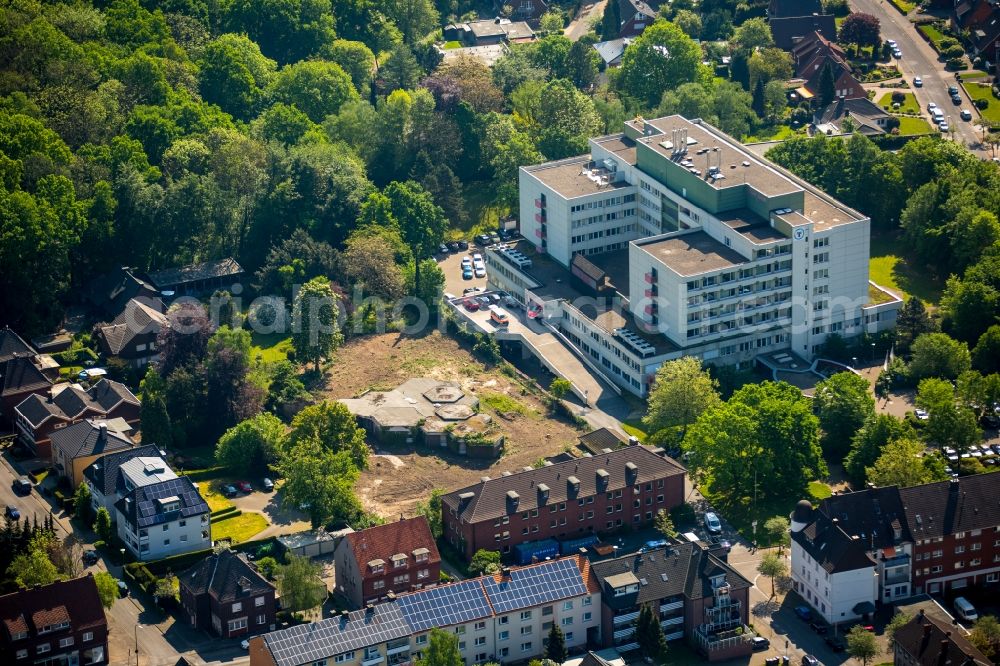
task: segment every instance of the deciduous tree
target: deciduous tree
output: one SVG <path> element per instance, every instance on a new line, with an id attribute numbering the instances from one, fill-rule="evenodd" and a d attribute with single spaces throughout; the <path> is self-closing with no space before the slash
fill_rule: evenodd
<path id="1" fill-rule="evenodd" d="M 702 366 L 698 358 L 691 356 L 664 363 L 657 371 L 655 381 L 648 399 L 648 410 L 642 421 L 650 433 L 658 433 L 665 429 L 671 429 L 677 441 L 683 439 L 688 427 L 698 419 L 705 411 L 717 406 L 720 402 L 717 383 Z"/>
<path id="2" fill-rule="evenodd" d="M 277 417 L 269 413 L 262 413 L 244 421 L 226 431 L 219 440 L 215 452 L 216 459 L 221 465 L 238 472 L 265 474 L 269 465 L 276 463 L 286 439 L 284 425 Z"/>
<path id="3" fill-rule="evenodd" d="M 618 81 L 622 91 L 648 105 L 657 104 L 664 91 L 695 80 L 701 60 L 701 50 L 678 26 L 663 20 L 658 20 L 630 44 L 623 55 Z"/>
<path id="4" fill-rule="evenodd" d="M 907 369 L 913 381 L 929 377 L 937 377 L 949 379 L 954 379 L 971 367 L 971 358 L 968 347 L 965 343 L 954 339 L 943 333 L 926 333 L 919 336 L 912 345 L 912 357 Z"/>
<path id="5" fill-rule="evenodd" d="M 287 554 L 287 564 L 279 566 L 276 577 L 283 608 L 292 611 L 308 611 L 320 605 L 327 598 L 327 589 L 321 578 L 322 569 L 319 564 L 315 563 L 308 557 L 302 557 L 292 554 Z"/>
<path id="6" fill-rule="evenodd" d="M 118 580 L 111 574 L 105 571 L 100 571 L 94 574 L 94 579 L 102 605 L 105 610 L 110 610 L 119 594 Z"/>
<path id="7" fill-rule="evenodd" d="M 296 415 L 291 424 L 292 429 L 289 435 L 289 444 L 293 447 L 303 440 L 315 440 L 320 442 L 325 449 L 333 453 L 347 452 L 356 467 L 364 470 L 367 466 L 369 450 L 365 440 L 365 431 L 358 426 L 354 416 L 345 405 L 337 401 L 324 401 L 315 405 L 307 406 Z"/>
<path id="8" fill-rule="evenodd" d="M 859 12 L 851 12 L 844 20 L 840 27 L 837 40 L 845 44 L 854 44 L 860 46 L 866 46 L 877 47 L 881 42 L 879 19 L 872 15 Z"/>
<path id="9" fill-rule="evenodd" d="M 896 485 L 903 487 L 918 485 L 947 478 L 942 464 L 940 470 L 934 463 L 934 455 L 924 456 L 925 445 L 917 439 L 898 439 L 888 443 L 872 467 L 865 470 L 868 481 L 880 487 Z"/>
<path id="10" fill-rule="evenodd" d="M 847 635 L 847 651 L 850 656 L 861 661 L 864 666 L 879 653 L 878 645 L 874 634 L 860 625 L 855 625 Z"/>
<path id="11" fill-rule="evenodd" d="M 321 527 L 333 522 L 351 521 L 361 514 L 362 508 L 352 486 L 360 474 L 352 461 L 349 452 L 332 453 L 317 439 L 302 439 L 282 455 L 278 468 L 285 481 L 283 488 L 286 502 L 303 509 L 310 517 L 313 527 Z"/>
<path id="12" fill-rule="evenodd" d="M 497 573 L 500 569 L 500 552 L 483 549 L 479 549 L 474 554 L 469 565 L 469 572 L 474 575 Z"/>
<path id="13" fill-rule="evenodd" d="M 867 379 L 851 372 L 840 372 L 818 383 L 814 392 L 814 411 L 818 417 L 823 431 L 822 442 L 824 452 L 830 460 L 841 460 L 848 452 L 852 438 L 874 412 L 875 405 Z"/>
<path id="14" fill-rule="evenodd" d="M 278 72 L 270 88 L 270 92 L 274 99 L 295 106 L 305 113 L 314 122 L 320 122 L 328 116 L 337 112 L 345 102 L 360 99 L 350 77 L 341 66 L 333 62 L 321 61 L 303 61 L 288 65 Z"/>
<path id="15" fill-rule="evenodd" d="M 766 553 L 757 566 L 758 572 L 770 578 L 772 585 L 772 591 L 770 597 L 771 600 L 776 596 L 775 581 L 776 579 L 787 575 L 788 569 L 786 562 L 777 553 Z"/>
<path id="16" fill-rule="evenodd" d="M 458 645 L 458 637 L 451 632 L 434 627 L 430 632 L 427 647 L 420 661 L 425 662 L 427 666 L 462 666 L 465 662 Z"/>
<path id="17" fill-rule="evenodd" d="M 321 361 L 332 357 L 343 341 L 339 301 L 330 286 L 329 281 L 320 276 L 311 280 L 301 287 L 294 301 L 292 313 L 292 342 L 296 355 L 296 360 L 302 363 L 313 363 L 315 371 L 319 373 Z"/>

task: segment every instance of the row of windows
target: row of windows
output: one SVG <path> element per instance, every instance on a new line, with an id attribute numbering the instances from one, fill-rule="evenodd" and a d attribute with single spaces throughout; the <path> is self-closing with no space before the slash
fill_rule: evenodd
<path id="1" fill-rule="evenodd" d="M 634 194 L 626 194 L 626 195 L 595 201 L 575 205 L 570 208 L 571 212 L 578 212 L 584 210 L 617 206 L 635 201 L 637 196 Z"/>

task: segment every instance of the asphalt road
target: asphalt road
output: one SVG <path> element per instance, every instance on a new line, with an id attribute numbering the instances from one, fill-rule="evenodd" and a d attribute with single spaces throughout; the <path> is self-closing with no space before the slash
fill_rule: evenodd
<path id="1" fill-rule="evenodd" d="M 980 150 L 981 133 L 973 123 L 980 115 L 960 86 L 963 102 L 959 107 L 953 104 L 947 90 L 948 86 L 958 84 L 954 74 L 945 70 L 944 63 L 939 61 L 937 53 L 918 33 L 915 26 L 885 0 L 851 0 L 851 6 L 856 11 L 871 14 L 880 19 L 882 40 L 891 39 L 896 41 L 903 56 L 898 62 L 900 70 L 911 85 L 914 75 L 923 78 L 923 88 L 911 88 L 926 119 L 928 102 L 933 102 L 940 107 L 954 130 L 954 139 L 982 157 L 986 154 Z M 962 108 L 972 111 L 973 121 L 962 121 L 958 115 Z"/>
<path id="2" fill-rule="evenodd" d="M 590 22 L 594 16 L 603 16 L 604 11 L 608 0 L 600 0 L 595 3 L 586 4 L 582 7 L 577 15 L 564 30 L 564 35 L 572 41 L 577 41 L 590 30 Z"/>

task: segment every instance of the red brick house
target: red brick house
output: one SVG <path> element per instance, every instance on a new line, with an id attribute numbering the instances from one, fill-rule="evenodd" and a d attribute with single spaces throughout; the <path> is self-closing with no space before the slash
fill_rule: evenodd
<path id="1" fill-rule="evenodd" d="M 439 582 L 441 558 L 426 518 L 419 516 L 383 525 L 371 527 L 345 536 L 335 550 L 335 590 L 355 608 L 383 598 L 391 592 L 401 593 L 433 586 Z"/>
<path id="2" fill-rule="evenodd" d="M 804 82 L 802 86 L 810 95 L 818 97 L 821 92 L 821 80 L 825 69 L 830 68 L 833 74 L 835 97 L 847 99 L 866 98 L 867 94 L 862 85 L 853 75 L 845 53 L 839 46 L 815 30 L 792 47 L 791 53 L 795 66 L 796 78 Z"/>
<path id="3" fill-rule="evenodd" d="M 76 664 L 80 666 L 110 664 L 108 652 L 108 626 L 97 588 L 92 574 L 80 578 L 39 586 L 0 596 L 0 618 L 4 626 L 0 636 L 0 663 L 11 666 Z"/>
<path id="4" fill-rule="evenodd" d="M 669 510 L 683 503 L 686 469 L 674 460 L 641 445 L 634 445 L 599 455 L 574 459 L 491 479 L 486 478 L 478 484 L 445 495 L 442 499 L 443 536 L 469 559 L 479 549 L 496 550 L 507 556 L 517 544 L 551 538 L 572 538 L 649 525 L 659 509 Z"/>
<path id="5" fill-rule="evenodd" d="M 1000 6 L 995 1 L 987 0 L 963 0 L 956 3 L 951 23 L 958 33 L 968 33 L 971 47 L 970 56 L 984 58 L 983 68 L 988 69 L 1000 63 Z"/>
<path id="6" fill-rule="evenodd" d="M 503 11 L 504 6 L 509 6 L 512 10 L 511 14 L 508 18 L 514 20 L 531 21 L 535 21 L 548 11 L 548 3 L 544 0 L 494 0 L 495 9 L 498 14 Z"/>
<path id="7" fill-rule="evenodd" d="M 209 631 L 223 638 L 231 638 L 273 631 L 276 626 L 276 612 L 275 589 L 243 556 L 226 548 L 209 556 L 178 576 L 182 606 L 191 626 Z"/>
<path id="8" fill-rule="evenodd" d="M 159 351 L 156 346 L 157 336 L 163 328 L 169 326 L 168 320 L 163 311 L 163 304 L 158 300 L 145 301 L 133 299 L 128 301 L 123 310 L 112 322 L 98 325 L 94 331 L 104 358 L 119 358 L 134 367 L 143 367 L 159 358 Z"/>
<path id="9" fill-rule="evenodd" d="M 0 330 L 0 425 L 13 424 L 16 406 L 30 395 L 37 393 L 45 394 L 53 384 L 50 367 L 54 363 L 50 357 L 40 355 L 12 329 L 6 327 Z M 58 365 L 55 365 L 55 375 L 58 376 Z"/>
<path id="10" fill-rule="evenodd" d="M 139 424 L 141 407 L 139 401 L 125 385 L 114 381 L 103 379 L 86 391 L 75 385 L 64 384 L 53 386 L 48 395 L 32 394 L 15 408 L 15 423 L 20 440 L 40 457 L 46 459 L 51 459 L 51 433 L 88 418 L 113 419 L 120 418 L 134 428 Z"/>

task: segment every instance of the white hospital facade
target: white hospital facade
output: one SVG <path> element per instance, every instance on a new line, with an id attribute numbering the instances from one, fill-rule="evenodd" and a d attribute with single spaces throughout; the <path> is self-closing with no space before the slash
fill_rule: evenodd
<path id="1" fill-rule="evenodd" d="M 749 152 L 740 143 L 701 121 L 674 116 L 625 122 L 624 133 L 590 139 L 591 154 L 523 168 L 519 174 L 521 244 L 516 262 L 501 249 L 488 250 L 490 286 L 509 292 L 531 315 L 557 330 L 611 381 L 639 396 L 645 396 L 657 368 L 665 361 L 692 354 L 714 364 L 747 364 L 760 354 L 788 352 L 810 361 L 831 332 L 848 338 L 893 327 L 900 300 L 868 282 L 870 220 L 777 166 Z"/>

